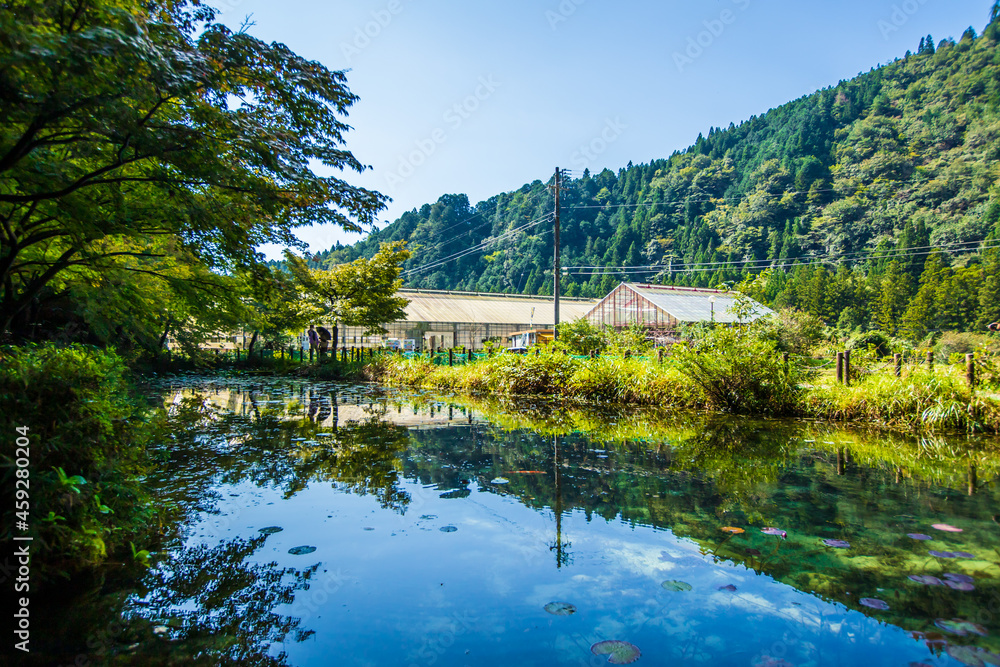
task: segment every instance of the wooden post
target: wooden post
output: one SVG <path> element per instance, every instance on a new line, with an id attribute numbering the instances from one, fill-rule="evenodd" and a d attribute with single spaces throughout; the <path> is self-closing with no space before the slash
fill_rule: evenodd
<path id="1" fill-rule="evenodd" d="M 314 348 L 311 344 L 309 350 L 309 355 L 310 363 L 313 363 L 314 352 Z"/>
<path id="2" fill-rule="evenodd" d="M 631 352 L 628 350 L 627 349 L 624 353 L 624 359 L 629 359 L 631 356 Z"/>
<path id="3" fill-rule="evenodd" d="M 535 355 L 536 357 L 540 356 L 540 348 L 536 346 L 535 351 Z"/>
<path id="4" fill-rule="evenodd" d="M 449 349 L 448 353 L 449 361 L 449 367 L 452 367 L 454 364 L 454 351 L 453 349 Z"/>
<path id="5" fill-rule="evenodd" d="M 844 352 L 837 352 L 836 357 L 836 382 L 839 384 L 843 383 L 843 370 Z"/>
<path id="6" fill-rule="evenodd" d="M 846 386 L 850 386 L 850 350 L 845 350 L 844 355 L 844 383 Z"/>
<path id="7" fill-rule="evenodd" d="M 932 350 L 928 350 L 926 354 L 926 360 L 929 372 L 933 372 L 934 358 L 934 354 Z"/>
<path id="8" fill-rule="evenodd" d="M 975 385 L 975 371 L 974 354 L 970 353 L 965 356 L 966 362 L 966 379 L 969 385 L 969 387 L 974 389 Z"/>
<path id="9" fill-rule="evenodd" d="M 472 363 L 474 360 L 474 355 L 472 347 L 471 346 L 468 350 L 468 355 L 467 359 L 468 363 Z"/>
<path id="10" fill-rule="evenodd" d="M 659 365 L 663 365 L 664 353 L 664 348 L 660 347 L 661 348 L 657 348 L 657 360 Z"/>
<path id="11" fill-rule="evenodd" d="M 236 361 L 239 362 L 240 360 L 240 349 L 238 348 L 235 349 L 236 357 Z M 218 355 L 218 351 L 216 351 L 217 356 Z"/>
<path id="12" fill-rule="evenodd" d="M 897 378 L 901 377 L 902 365 L 902 355 L 897 352 L 894 356 L 894 373 Z"/>
<path id="13" fill-rule="evenodd" d="M 783 360 L 784 372 L 786 379 L 790 376 L 790 364 L 789 362 L 790 356 L 788 352 L 784 352 L 782 355 Z"/>

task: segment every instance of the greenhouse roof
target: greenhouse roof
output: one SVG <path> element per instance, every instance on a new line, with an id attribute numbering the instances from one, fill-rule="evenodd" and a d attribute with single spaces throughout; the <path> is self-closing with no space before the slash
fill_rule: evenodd
<path id="1" fill-rule="evenodd" d="M 680 322 L 708 322 L 713 320 L 719 323 L 737 323 L 738 319 L 731 309 L 737 298 L 736 293 L 714 290 L 628 283 L 625 286 Z M 753 301 L 753 309 L 748 320 L 753 321 L 774 311 Z M 713 308 L 711 297 L 715 299 Z"/>
<path id="2" fill-rule="evenodd" d="M 410 300 L 404 322 L 433 322 L 491 324 L 532 324 L 536 326 L 551 326 L 554 322 L 553 302 L 551 297 L 544 297 L 498 294 L 457 292 L 443 292 L 416 290 L 400 290 L 397 295 Z M 582 318 L 598 302 L 594 300 L 562 297 L 560 301 L 560 320 L 564 322 Z"/>

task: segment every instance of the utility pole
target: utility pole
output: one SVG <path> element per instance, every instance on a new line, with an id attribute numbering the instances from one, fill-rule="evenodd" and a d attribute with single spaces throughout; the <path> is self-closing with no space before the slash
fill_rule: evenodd
<path id="1" fill-rule="evenodd" d="M 559 301 L 560 283 L 560 190 L 561 170 L 557 167 L 555 171 L 554 189 L 555 195 L 554 228 L 554 315 L 554 340 L 558 338 L 558 327 L 560 320 L 560 305 Z"/>

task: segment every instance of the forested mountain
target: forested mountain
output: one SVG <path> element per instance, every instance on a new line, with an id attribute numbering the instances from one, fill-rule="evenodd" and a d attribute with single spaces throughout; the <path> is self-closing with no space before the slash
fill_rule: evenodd
<path id="1" fill-rule="evenodd" d="M 1000 316 L 1000 244 L 1000 188 L 997 184 L 1000 143 L 1000 21 L 994 20 L 979 37 L 971 27 L 959 40 L 922 38 L 917 52 L 728 128 L 712 128 L 689 148 L 665 159 L 565 180 L 562 198 L 562 265 L 571 267 L 562 284 L 565 295 L 601 297 L 623 280 L 712 287 L 772 267 L 764 298 L 772 306 L 801 308 L 845 329 L 876 327 L 917 340 L 933 330 L 978 328 Z M 548 183 L 538 180 L 472 206 L 465 195 L 448 195 L 411 212 L 354 246 L 339 246 L 321 254 L 320 261 L 338 263 L 374 254 L 382 242 L 406 239 L 415 253 L 407 263 L 406 287 L 551 295 L 553 195 Z"/>

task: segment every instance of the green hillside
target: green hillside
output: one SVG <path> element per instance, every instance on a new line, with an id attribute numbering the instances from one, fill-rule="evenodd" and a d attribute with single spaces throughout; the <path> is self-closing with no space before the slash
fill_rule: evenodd
<path id="1" fill-rule="evenodd" d="M 979 37 L 971 27 L 958 41 L 922 39 L 917 52 L 728 128 L 712 128 L 687 149 L 662 160 L 594 174 L 586 172 L 566 182 L 562 200 L 562 264 L 570 268 L 562 287 L 565 295 L 599 297 L 623 280 L 712 287 L 772 267 L 764 298 L 772 306 L 801 308 L 845 329 L 876 327 L 917 340 L 934 330 L 976 328 L 1000 318 L 1000 281 L 997 224 L 1000 217 L 997 158 L 1000 152 L 1000 22 L 994 20 Z M 551 295 L 553 197 L 550 176 L 472 206 L 465 195 L 448 195 L 409 213 L 354 246 L 333 248 L 321 255 L 321 261 L 337 263 L 373 254 L 382 242 L 404 239 L 417 251 L 407 264 L 406 287 Z"/>

